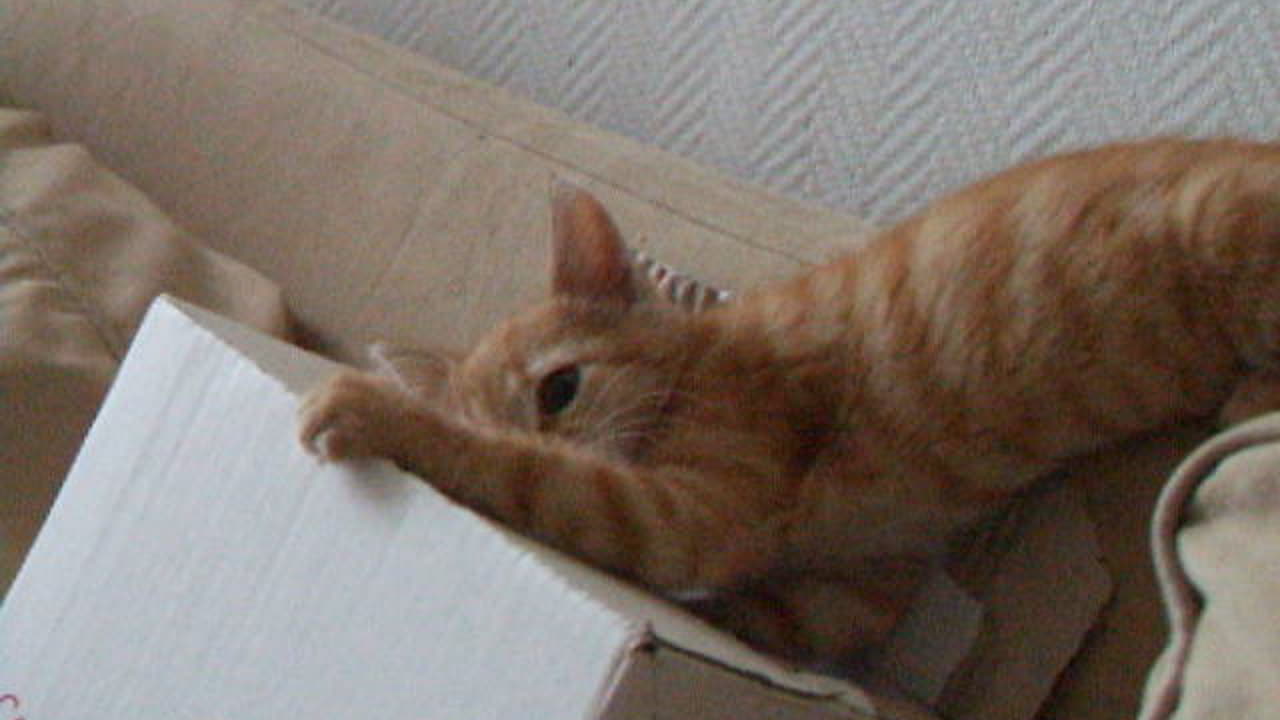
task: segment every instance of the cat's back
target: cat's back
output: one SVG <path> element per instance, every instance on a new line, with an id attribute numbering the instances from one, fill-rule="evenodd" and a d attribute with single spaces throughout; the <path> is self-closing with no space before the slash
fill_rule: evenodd
<path id="1" fill-rule="evenodd" d="M 958 517 L 980 516 L 1066 458 L 1166 423 L 1213 412 L 1239 382 L 1244 365 L 1274 361 L 1280 317 L 1280 147 L 1239 141 L 1158 140 L 1063 155 L 1015 169 L 961 191 L 881 234 L 871 245 L 779 285 L 746 297 L 732 324 L 746 329 L 783 364 L 815 374 L 837 421 L 809 473 L 813 527 L 830 529 L 847 517 L 876 518 L 877 538 L 918 538 Z M 813 553 L 832 536 L 815 529 Z"/>

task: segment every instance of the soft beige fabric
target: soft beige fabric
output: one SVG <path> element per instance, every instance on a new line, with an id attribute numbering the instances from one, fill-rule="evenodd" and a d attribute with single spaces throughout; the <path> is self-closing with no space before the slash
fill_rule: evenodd
<path id="1" fill-rule="evenodd" d="M 679 158 L 582 125 L 405 53 L 311 17 L 280 2 L 137 0 L 8 0 L 11 16 L 0 24 L 0 82 L 19 103 L 45 111 L 59 135 L 80 140 L 206 242 L 281 282 L 311 346 L 354 361 L 369 341 L 388 340 L 411 344 L 460 344 L 545 290 L 550 189 L 558 178 L 584 184 L 605 202 L 629 240 L 663 261 L 725 288 L 779 276 L 859 240 L 867 228 L 855 218 L 810 207 L 731 181 Z"/>
<path id="2" fill-rule="evenodd" d="M 0 526 L 4 565 L 0 570 L 0 588 L 5 587 L 23 550 L 31 541 L 149 302 L 160 292 L 171 293 L 280 335 L 287 331 L 281 296 L 273 284 L 246 268 L 199 246 L 171 223 L 138 192 L 94 162 L 83 147 L 51 141 L 45 122 L 35 113 L 0 109 Z"/>
<path id="3" fill-rule="evenodd" d="M 1271 415 L 1221 435 L 1200 449 L 1181 466 L 1161 495 L 1152 528 L 1157 571 L 1165 598 L 1171 629 L 1169 644 L 1150 676 L 1142 716 L 1143 720 L 1274 719 L 1280 711 L 1280 415 Z"/>

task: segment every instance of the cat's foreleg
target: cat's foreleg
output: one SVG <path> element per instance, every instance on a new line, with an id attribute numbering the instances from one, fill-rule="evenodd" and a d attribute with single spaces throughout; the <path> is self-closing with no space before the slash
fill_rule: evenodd
<path id="1" fill-rule="evenodd" d="M 724 508 L 699 479 L 685 476 L 679 469 L 637 469 L 552 439 L 473 427 L 424 404 L 387 378 L 348 370 L 333 377 L 309 395 L 301 408 L 301 439 L 305 446 L 320 457 L 333 460 L 383 456 L 455 499 L 510 526 L 597 565 L 638 580 L 673 595 L 722 588 L 755 571 L 762 561 L 763 550 L 743 542 L 758 519 L 743 516 L 736 508 Z"/>

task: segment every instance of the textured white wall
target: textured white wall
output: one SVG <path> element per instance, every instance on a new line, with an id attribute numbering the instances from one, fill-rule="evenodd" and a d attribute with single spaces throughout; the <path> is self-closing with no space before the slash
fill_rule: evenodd
<path id="1" fill-rule="evenodd" d="M 1172 133 L 1280 138 L 1280 2 L 1273 0 L 570 0 L 293 0 L 584 120 L 663 147 L 769 187 L 883 222 L 898 217 L 941 192 L 1032 155 L 1120 138 Z"/>

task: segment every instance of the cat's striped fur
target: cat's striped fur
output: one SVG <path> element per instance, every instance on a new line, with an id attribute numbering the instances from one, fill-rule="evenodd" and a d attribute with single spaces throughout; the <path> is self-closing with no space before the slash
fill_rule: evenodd
<path id="1" fill-rule="evenodd" d="M 1010 171 L 957 193 L 883 233 L 869 246 L 775 286 L 761 288 L 695 314 L 642 299 L 621 240 L 604 210 L 585 192 L 562 192 L 554 202 L 553 298 L 500 326 L 457 366 L 441 365 L 444 390 L 428 402 L 375 375 L 344 372 L 312 394 L 303 409 L 303 441 L 327 458 L 385 455 L 469 505 L 571 553 L 675 597 L 711 594 L 698 608 L 761 646 L 795 657 L 830 661 L 883 638 L 908 602 L 927 563 L 961 530 L 1002 507 L 1013 494 L 1071 457 L 1133 434 L 1224 408 L 1235 419 L 1278 404 L 1280 383 L 1271 374 L 1280 341 L 1280 147 L 1262 144 L 1160 140 L 1055 157 Z"/>

